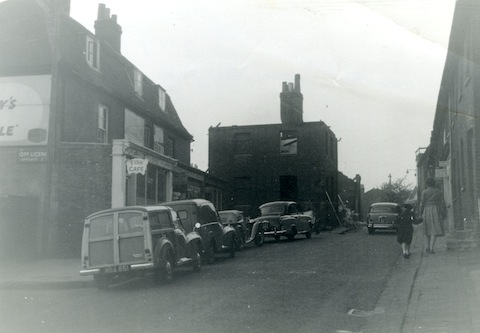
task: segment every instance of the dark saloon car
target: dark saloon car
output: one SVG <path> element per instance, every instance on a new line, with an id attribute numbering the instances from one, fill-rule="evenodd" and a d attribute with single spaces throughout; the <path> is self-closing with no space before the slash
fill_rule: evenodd
<path id="1" fill-rule="evenodd" d="M 264 241 L 264 232 L 263 228 L 264 224 L 260 221 L 249 223 L 249 219 L 245 217 L 243 211 L 237 210 L 227 210 L 218 212 L 224 226 L 228 225 L 234 228 L 237 234 L 237 238 L 240 242 L 237 242 L 237 249 L 241 250 L 245 244 L 249 243 L 253 241 L 256 246 L 262 246 Z"/>
<path id="2" fill-rule="evenodd" d="M 92 275 L 98 287 L 102 289 L 108 287 L 112 281 L 126 277 L 152 272 L 156 278 L 163 282 L 171 282 L 173 278 L 173 269 L 178 266 L 191 265 L 194 271 L 199 271 L 201 266 L 201 237 L 196 231 L 186 232 L 183 227 L 175 211 L 165 206 L 128 206 L 100 211 L 90 215 L 85 219 L 82 246 L 82 264 L 81 275 Z"/>
<path id="3" fill-rule="evenodd" d="M 397 227 L 396 222 L 397 217 L 401 211 L 401 207 L 399 204 L 390 202 L 379 202 L 371 204 L 368 212 L 367 219 L 367 224 L 368 232 L 371 234 L 375 232 L 375 230 L 385 230 L 396 231 Z"/>
<path id="4" fill-rule="evenodd" d="M 298 233 L 306 236 L 306 238 L 311 238 L 312 228 L 312 217 L 304 213 L 296 202 L 292 201 L 277 201 L 265 203 L 259 207 L 260 212 L 260 216 L 253 220 L 253 222 L 261 222 L 267 225 L 264 229 L 264 237 L 273 237 L 278 241 L 282 235 L 290 240 L 293 240 Z"/>
<path id="5" fill-rule="evenodd" d="M 215 254 L 225 252 L 230 253 L 230 257 L 234 257 L 237 246 L 238 239 L 234 228 L 228 225 L 224 226 L 214 206 L 210 201 L 202 199 L 192 199 L 190 200 L 183 200 L 164 203 L 161 205 L 169 206 L 177 212 L 184 226 L 187 231 L 195 231 L 199 233 L 202 239 L 202 247 L 203 249 L 202 256 L 205 262 L 210 264 L 215 261 Z"/>

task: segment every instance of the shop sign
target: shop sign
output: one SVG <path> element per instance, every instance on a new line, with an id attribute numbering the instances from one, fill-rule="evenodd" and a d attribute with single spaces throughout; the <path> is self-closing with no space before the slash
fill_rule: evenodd
<path id="1" fill-rule="evenodd" d="M 126 162 L 127 171 L 129 175 L 133 174 L 137 174 L 139 173 L 143 175 L 145 175 L 148 163 L 148 159 L 134 158 L 136 159 L 131 159 Z"/>
<path id="2" fill-rule="evenodd" d="M 18 149 L 17 162 L 20 163 L 46 163 L 48 158 L 47 147 L 34 147 L 30 148 L 22 148 Z"/>
<path id="3" fill-rule="evenodd" d="M 47 75 L 42 75 L 38 76 L 0 77 L 0 146 L 41 146 L 47 144 L 50 107 L 50 98 L 51 76 Z"/>

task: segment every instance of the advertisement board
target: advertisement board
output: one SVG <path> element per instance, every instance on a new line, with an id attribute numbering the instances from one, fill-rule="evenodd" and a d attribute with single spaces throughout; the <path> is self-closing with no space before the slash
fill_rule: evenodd
<path id="1" fill-rule="evenodd" d="M 0 77 L 0 146 L 28 146 L 47 145 L 50 108 L 51 75 L 39 75 L 35 76 Z"/>

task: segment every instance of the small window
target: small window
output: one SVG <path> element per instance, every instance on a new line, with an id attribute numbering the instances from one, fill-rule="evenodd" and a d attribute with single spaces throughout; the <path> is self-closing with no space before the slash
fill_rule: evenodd
<path id="1" fill-rule="evenodd" d="M 151 127 L 146 125 L 144 129 L 144 145 L 145 147 L 153 149 L 153 135 Z"/>
<path id="2" fill-rule="evenodd" d="M 174 140 L 170 138 L 168 138 L 167 141 L 167 146 L 165 148 L 165 155 L 172 157 L 174 157 L 174 148 L 175 150 L 174 144 Z"/>
<path id="3" fill-rule="evenodd" d="M 121 236 L 121 234 L 126 234 L 136 232 L 143 232 L 143 214 L 139 212 L 128 212 L 126 213 L 120 213 L 118 219 L 118 232 Z"/>
<path id="4" fill-rule="evenodd" d="M 141 145 L 143 145 L 145 136 L 144 132 L 145 130 L 145 120 L 133 112 L 125 108 L 125 121 L 124 126 L 125 124 L 124 133 L 125 139 L 132 141 Z"/>
<path id="5" fill-rule="evenodd" d="M 105 105 L 100 105 L 98 109 L 98 142 L 101 143 L 107 143 L 108 141 L 108 109 Z"/>
<path id="6" fill-rule="evenodd" d="M 156 125 L 154 125 L 154 150 L 159 153 L 164 154 L 164 132 L 162 128 Z"/>
<path id="7" fill-rule="evenodd" d="M 160 109 L 164 112 L 166 112 L 166 94 L 165 90 L 160 87 L 158 88 L 159 100 L 159 105 Z"/>
<path id="8" fill-rule="evenodd" d="M 298 139 L 295 131 L 281 131 L 280 134 L 280 154 L 297 154 L 297 145 Z"/>
<path id="9" fill-rule="evenodd" d="M 137 69 L 134 69 L 134 89 L 135 93 L 139 96 L 142 96 L 143 94 L 143 76 L 141 72 Z"/>
<path id="10" fill-rule="evenodd" d="M 149 216 L 150 226 L 152 230 L 164 229 L 165 228 L 171 228 L 173 227 L 170 219 L 169 213 L 170 212 L 167 211 L 163 212 L 155 212 L 149 213 Z"/>
<path id="11" fill-rule="evenodd" d="M 86 53 L 85 51 L 86 59 L 87 63 L 93 68 L 97 70 L 99 69 L 99 49 L 100 47 L 98 41 L 93 38 L 89 36 L 87 36 L 86 41 Z"/>
<path id="12" fill-rule="evenodd" d="M 92 239 L 113 236 L 113 213 L 108 215 L 101 216 L 90 220 L 89 234 L 89 238 Z"/>

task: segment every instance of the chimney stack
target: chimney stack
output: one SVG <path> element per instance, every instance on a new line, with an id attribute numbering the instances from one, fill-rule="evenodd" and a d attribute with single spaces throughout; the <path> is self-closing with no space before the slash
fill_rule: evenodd
<path id="1" fill-rule="evenodd" d="M 110 15 L 110 9 L 105 6 L 105 4 L 99 4 L 97 16 L 97 20 L 95 22 L 95 34 L 99 40 L 107 42 L 116 52 L 121 53 L 121 38 L 122 30 L 121 26 L 117 22 L 117 15 Z"/>
<path id="2" fill-rule="evenodd" d="M 300 83 L 300 75 L 296 73 L 295 78 L 295 83 L 282 82 L 282 92 L 280 93 L 281 105 L 281 118 L 282 124 L 299 124 L 303 123 L 303 95 L 301 94 Z"/>

